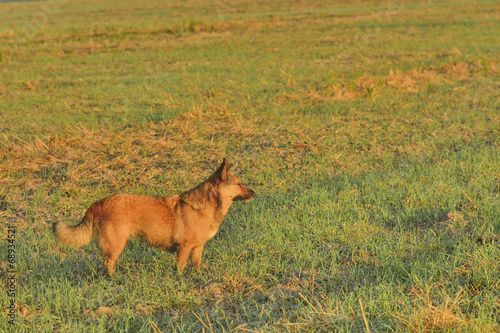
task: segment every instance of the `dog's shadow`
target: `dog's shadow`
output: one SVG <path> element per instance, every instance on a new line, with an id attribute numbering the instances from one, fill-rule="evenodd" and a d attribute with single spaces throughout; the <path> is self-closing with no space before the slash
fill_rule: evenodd
<path id="1" fill-rule="evenodd" d="M 159 274 L 176 276 L 175 254 L 160 250 L 152 247 L 140 239 L 130 239 L 127 243 L 117 262 L 115 277 L 110 277 L 103 263 L 104 257 L 94 241 L 80 248 L 70 248 L 63 245 L 55 244 L 54 253 L 45 255 L 46 260 L 37 262 L 36 275 L 43 275 L 45 279 L 58 279 L 63 278 L 76 283 L 94 282 L 98 279 L 104 279 L 117 282 L 126 275 L 139 275 L 148 272 L 153 272 Z"/>
<path id="2" fill-rule="evenodd" d="M 71 282 L 71 284 L 77 285 L 81 283 L 91 283 L 102 277 L 110 279 L 103 265 L 103 259 L 96 245 L 92 244 L 91 246 L 87 246 L 75 249 L 57 245 L 53 250 L 56 253 L 46 257 L 47 259 L 38 263 L 39 268 L 36 270 L 36 274 L 40 274 L 44 275 L 45 279 L 66 280 Z"/>

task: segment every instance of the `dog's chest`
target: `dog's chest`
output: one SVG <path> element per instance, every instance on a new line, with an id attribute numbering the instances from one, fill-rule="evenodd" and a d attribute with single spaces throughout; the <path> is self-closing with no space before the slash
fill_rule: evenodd
<path id="1" fill-rule="evenodd" d="M 212 225 L 208 228 L 206 236 L 209 239 L 213 238 L 216 234 L 218 232 L 219 226 L 220 225 Z"/>

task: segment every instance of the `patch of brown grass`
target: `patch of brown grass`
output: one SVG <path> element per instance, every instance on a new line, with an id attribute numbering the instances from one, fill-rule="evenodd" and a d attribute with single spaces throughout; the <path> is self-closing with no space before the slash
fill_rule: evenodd
<path id="1" fill-rule="evenodd" d="M 427 88 L 429 84 L 438 84 L 439 80 L 435 72 L 431 70 L 413 69 L 411 71 L 403 73 L 394 73 L 391 69 L 391 72 L 384 78 L 386 83 L 388 87 L 393 87 L 409 92 L 417 92 Z"/>
<path id="2" fill-rule="evenodd" d="M 462 296 L 463 290 L 460 290 L 452 301 L 447 300 L 444 305 L 437 306 L 433 305 L 428 292 L 425 297 L 422 295 L 418 296 L 425 304 L 425 306 L 414 307 L 409 315 L 393 314 L 393 316 L 399 319 L 405 325 L 405 330 L 409 329 L 414 332 L 433 332 L 445 330 L 452 330 L 460 331 L 469 324 L 469 321 L 465 319 L 463 314 L 457 309 L 455 309 Z"/>
<path id="3" fill-rule="evenodd" d="M 411 307 L 409 314 L 404 315 L 405 311 L 399 311 L 398 314 L 391 314 L 399 320 L 404 331 L 421 332 L 439 332 L 446 331 L 463 332 L 471 329 L 488 332 L 498 331 L 500 326 L 488 324 L 480 323 L 475 319 L 468 318 L 460 309 L 459 304 L 464 293 L 463 289 L 459 290 L 453 299 L 447 295 L 444 304 L 434 305 L 431 299 L 430 292 L 424 293 L 417 289 L 414 289 L 410 292 L 416 297 L 415 302 Z M 417 301 L 423 302 L 425 305 L 416 306 Z"/>
<path id="4" fill-rule="evenodd" d="M 3 188 L 1 194 L 6 197 L 2 216 L 20 221 L 20 226 L 28 226 L 25 213 L 35 200 L 51 201 L 54 192 L 62 193 L 52 209 L 57 209 L 62 215 L 68 208 L 87 204 L 81 200 L 91 192 L 102 189 L 108 194 L 139 188 L 149 187 L 151 191 L 165 195 L 176 193 L 196 184 L 211 172 L 225 155 L 242 168 L 237 171 L 244 178 L 245 173 L 268 164 L 275 170 L 289 170 L 302 173 L 303 160 L 319 145 L 310 136 L 314 129 L 295 124 L 282 128 L 272 122 L 264 127 L 265 117 L 254 117 L 228 112 L 224 106 L 209 105 L 204 107 L 196 106 L 189 112 L 169 121 L 153 122 L 126 128 L 121 132 L 87 128 L 82 125 L 68 128 L 65 132 L 27 140 L 6 136 L 0 137 L 0 184 Z M 33 214 L 37 214 L 36 223 L 44 223 L 47 219 L 45 208 L 39 206 Z M 254 156 L 269 156 L 268 160 L 256 160 Z M 78 215 L 78 209 L 69 209 Z M 245 177 L 249 181 L 255 177 Z"/>
<path id="5" fill-rule="evenodd" d="M 474 79 L 481 75 L 496 75 L 497 72 L 495 63 L 482 60 L 475 63 L 470 63 L 456 62 L 439 66 L 440 67 L 416 68 L 406 71 L 391 71 L 386 75 L 375 76 L 367 75 L 358 78 L 350 84 L 340 84 L 336 83 L 330 84 L 324 83 L 314 87 L 309 86 L 299 89 L 294 93 L 277 94 L 274 99 L 277 104 L 284 104 L 290 102 L 298 102 L 306 104 L 313 105 L 320 103 L 331 103 L 354 100 L 362 98 L 374 98 L 384 92 L 390 93 L 393 89 L 400 93 L 406 94 L 411 93 L 417 93 L 432 90 L 439 86 L 450 84 L 454 85 L 456 81 L 467 80 Z"/>

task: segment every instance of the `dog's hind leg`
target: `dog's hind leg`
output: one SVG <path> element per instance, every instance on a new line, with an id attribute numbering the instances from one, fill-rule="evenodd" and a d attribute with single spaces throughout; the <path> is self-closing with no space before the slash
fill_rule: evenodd
<path id="1" fill-rule="evenodd" d="M 124 244 L 120 244 L 120 247 L 115 247 L 111 250 L 104 252 L 104 265 L 108 271 L 109 275 L 113 277 L 115 272 L 116 261 L 125 247 L 126 241 L 122 243 Z"/>
<path id="2" fill-rule="evenodd" d="M 124 249 L 128 239 L 128 236 L 116 237 L 112 239 L 106 239 L 105 242 L 102 238 L 99 245 L 104 256 L 104 264 L 110 276 L 114 277 L 116 262 L 117 260 Z"/>

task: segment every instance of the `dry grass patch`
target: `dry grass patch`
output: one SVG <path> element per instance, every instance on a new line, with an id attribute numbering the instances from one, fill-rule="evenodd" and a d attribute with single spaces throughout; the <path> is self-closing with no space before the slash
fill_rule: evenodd
<path id="1" fill-rule="evenodd" d="M 428 291 L 425 295 L 420 292 L 415 293 L 417 298 L 415 302 L 420 301 L 425 305 L 418 306 L 415 304 L 408 306 L 409 314 L 404 316 L 405 310 L 398 314 L 393 314 L 394 317 L 398 319 L 403 326 L 403 331 L 422 332 L 440 332 L 444 331 L 465 332 L 472 330 L 490 332 L 497 331 L 500 327 L 499 325 L 484 324 L 480 323 L 476 320 L 468 318 L 460 309 L 459 303 L 464 295 L 464 290 L 460 289 L 453 298 L 446 295 L 446 301 L 440 305 L 433 305 Z"/>
<path id="2" fill-rule="evenodd" d="M 439 79 L 434 71 L 417 69 L 412 69 L 411 71 L 403 73 L 398 73 L 396 74 L 391 70 L 389 74 L 384 78 L 387 86 L 392 87 L 406 91 L 412 93 L 427 89 L 431 85 L 435 85 L 439 84 Z"/>
<path id="3" fill-rule="evenodd" d="M 406 71 L 391 71 L 386 75 L 364 75 L 349 83 L 321 83 L 316 85 L 299 88 L 293 93 L 279 93 L 274 98 L 275 103 L 282 104 L 293 102 L 308 105 L 316 105 L 320 103 L 332 103 L 379 97 L 384 99 L 387 93 L 394 94 L 395 89 L 397 93 L 408 94 L 420 93 L 428 91 L 434 91 L 437 87 L 449 85 L 454 86 L 460 81 L 476 79 L 480 76 L 492 76 L 497 75 L 496 63 L 492 61 L 480 60 L 473 63 L 456 62 L 424 68 L 416 68 Z"/>
<path id="4" fill-rule="evenodd" d="M 68 206 L 83 205 L 81 198 L 86 196 L 87 192 L 105 188 L 107 194 L 148 187 L 152 193 L 166 195 L 183 190 L 199 181 L 207 171 L 213 169 L 225 155 L 242 167 L 242 176 L 263 161 L 255 160 L 252 156 L 263 154 L 270 157 L 266 163 L 275 163 L 274 169 L 302 171 L 303 161 L 318 145 L 311 136 L 312 128 L 304 128 L 298 124 L 283 129 L 271 123 L 265 127 L 261 126 L 267 117 L 253 117 L 228 112 L 220 107 L 210 105 L 206 107 L 194 107 L 192 111 L 169 121 L 151 122 L 133 127 L 125 128 L 120 132 L 91 129 L 81 125 L 57 134 L 53 133 L 44 138 L 37 137 L 29 141 L 4 135 L 1 139 L 0 150 L 0 183 L 9 194 L 7 215 L 14 220 L 26 210 L 32 200 L 49 200 L 60 192 L 57 206 L 65 211 Z M 37 207 L 38 221 L 46 220 L 44 211 Z"/>

